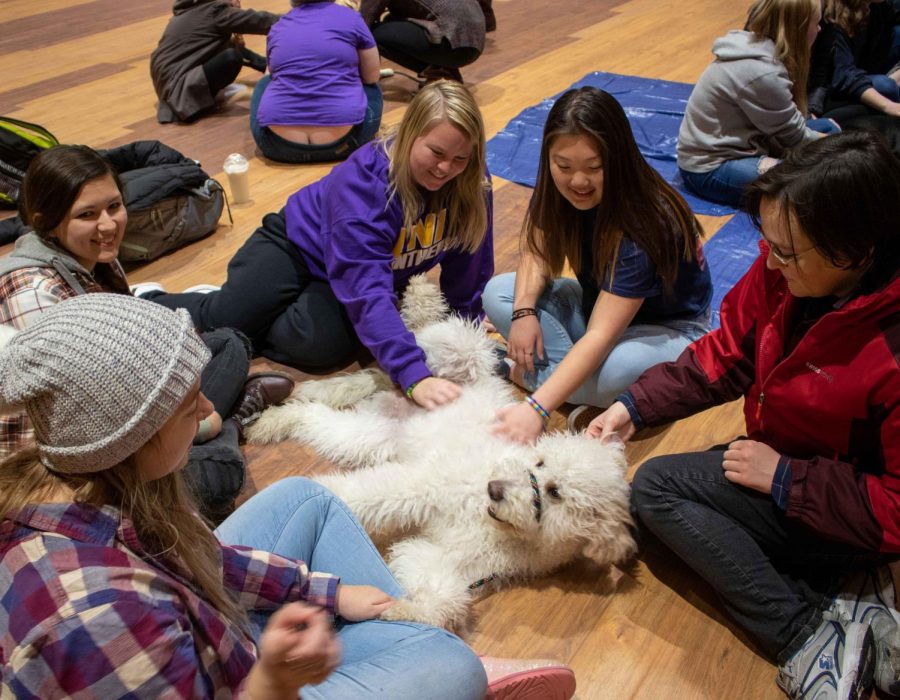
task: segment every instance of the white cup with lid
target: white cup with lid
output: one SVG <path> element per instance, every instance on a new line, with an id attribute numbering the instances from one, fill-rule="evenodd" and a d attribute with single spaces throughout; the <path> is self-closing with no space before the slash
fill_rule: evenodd
<path id="1" fill-rule="evenodd" d="M 239 204 L 250 201 L 249 177 L 248 173 L 249 169 L 249 162 L 242 154 L 236 153 L 232 153 L 226 159 L 223 166 L 224 171 L 228 177 L 231 193 L 231 201 L 235 204 Z"/>

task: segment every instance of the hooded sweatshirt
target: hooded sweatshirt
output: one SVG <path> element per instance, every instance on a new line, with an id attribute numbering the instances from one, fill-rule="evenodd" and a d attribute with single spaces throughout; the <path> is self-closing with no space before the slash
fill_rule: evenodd
<path id="1" fill-rule="evenodd" d="M 236 47 L 232 34 L 265 34 L 280 16 L 271 13 L 235 7 L 225 0 L 176 0 L 173 7 L 173 16 L 166 27 L 157 47 L 152 53 L 150 63 L 151 78 L 159 100 L 157 118 L 159 122 L 166 123 L 178 120 L 186 121 L 198 113 L 214 106 L 215 102 L 202 67 L 204 63 L 228 48 Z"/>
<path id="2" fill-rule="evenodd" d="M 710 172 L 729 160 L 766 156 L 780 157 L 785 151 L 815 140 L 820 137 L 805 125 L 806 118 L 793 101 L 791 80 L 783 63 L 775 57 L 774 41 L 746 31 L 735 30 L 716 40 L 712 50 L 716 58 L 701 75 L 690 97 L 680 129 L 677 150 L 677 160 L 679 168 L 696 173 Z"/>
<path id="3" fill-rule="evenodd" d="M 84 293 L 103 292 L 130 293 L 124 273 L 119 263 L 98 263 L 90 273 L 65 250 L 41 238 L 33 230 L 17 240 L 14 250 L 7 256 L 0 259 L 0 323 L 11 325 L 20 330 L 26 328 L 40 317 L 43 312 L 61 301 Z M 24 446 L 32 433 L 27 413 L 16 415 L 0 415 L 0 458 L 8 455 Z"/>

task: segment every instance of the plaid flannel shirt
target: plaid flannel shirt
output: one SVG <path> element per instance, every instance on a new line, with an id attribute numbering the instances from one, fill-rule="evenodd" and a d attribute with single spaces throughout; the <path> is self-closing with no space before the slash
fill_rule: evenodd
<path id="1" fill-rule="evenodd" d="M 10 325 L 20 330 L 27 327 L 49 308 L 62 301 L 77 295 L 77 291 L 71 288 L 60 274 L 53 267 L 30 267 L 16 270 L 0 278 L 0 324 Z M 23 413 L 15 415 L 0 415 L 0 459 L 24 447 L 31 439 L 33 434 L 27 414 Z M 76 278 L 88 293 L 107 291 L 91 276 L 75 273 Z"/>
<path id="2" fill-rule="evenodd" d="M 179 562 L 151 556 L 140 542 L 131 522 L 112 506 L 100 508 L 76 504 L 33 505 L 8 515 L 0 527 L 0 698 L 41 699 L 72 697 L 103 700 L 122 697 L 169 698 L 208 698 L 241 697 L 245 679 L 256 659 L 255 642 L 198 594 Z M 250 548 L 221 546 L 224 583 L 246 610 L 274 610 L 286 603 L 303 599 L 334 614 L 334 603 L 339 579 L 329 574 L 310 573 L 304 563 Z"/>

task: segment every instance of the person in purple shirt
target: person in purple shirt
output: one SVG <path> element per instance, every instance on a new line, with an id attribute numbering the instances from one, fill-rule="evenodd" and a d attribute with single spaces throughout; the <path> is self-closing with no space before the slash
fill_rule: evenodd
<path id="1" fill-rule="evenodd" d="M 188 308 L 198 328 L 233 327 L 249 335 L 257 352 L 273 360 L 306 369 L 326 369 L 353 360 L 361 342 L 414 402 L 429 408 L 454 400 L 461 390 L 455 383 L 431 376 L 423 352 L 399 316 L 398 299 L 410 277 L 441 265 L 440 286 L 451 308 L 468 319 L 482 317 L 481 294 L 493 271 L 491 182 L 485 166 L 485 137 L 481 115 L 473 96 L 461 83 L 439 80 L 416 93 L 393 136 L 363 146 L 323 178 L 293 194 L 282 211 L 269 214 L 229 263 L 227 280 L 221 290 L 207 294 L 148 294 L 149 298 L 172 308 Z"/>
<path id="2" fill-rule="evenodd" d="M 293 9 L 282 17 L 270 30 L 267 39 L 267 56 L 270 73 L 258 82 L 251 101 L 250 124 L 253 137 L 263 155 L 279 162 L 299 163 L 341 160 L 374 137 L 380 124 L 383 106 L 381 90 L 378 84 L 380 59 L 374 38 L 357 11 L 355 0 L 292 0 Z"/>
<path id="3" fill-rule="evenodd" d="M 512 363 L 509 378 L 533 394 L 517 405 L 500 409 L 495 433 L 523 443 L 537 438 L 549 413 L 565 402 L 605 407 L 647 368 L 659 362 L 675 359 L 688 344 L 708 331 L 712 287 L 700 244 L 700 227 L 684 200 L 643 160 L 622 107 L 611 95 L 592 86 L 565 92 L 550 109 L 544 129 L 537 181 L 523 228 L 522 255 L 516 272 L 493 278 L 485 290 L 485 309 L 490 320 L 508 341 L 507 354 Z M 558 277 L 566 261 L 574 270 L 578 279 Z"/>

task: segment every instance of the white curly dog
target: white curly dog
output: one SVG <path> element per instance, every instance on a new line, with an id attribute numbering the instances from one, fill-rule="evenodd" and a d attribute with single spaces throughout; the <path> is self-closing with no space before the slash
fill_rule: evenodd
<path id="1" fill-rule="evenodd" d="M 356 470 L 316 478 L 346 502 L 376 542 L 387 546 L 386 560 L 407 594 L 382 617 L 416 620 L 460 631 L 467 627 L 470 603 L 486 581 L 502 582 L 545 574 L 583 554 L 602 565 L 623 561 L 634 553 L 623 447 L 565 433 L 544 435 L 534 446 L 515 445 L 491 436 L 489 429 L 497 408 L 517 401 L 511 385 L 492 373 L 497 361 L 493 343 L 478 325 L 447 314 L 446 305 L 433 285 L 416 278 L 404 296 L 403 315 L 434 374 L 465 385 L 460 399 L 429 412 L 405 398 L 379 369 L 303 383 L 286 404 L 268 409 L 248 431 L 251 442 L 271 442 L 291 437 L 307 443 L 341 467 Z"/>

